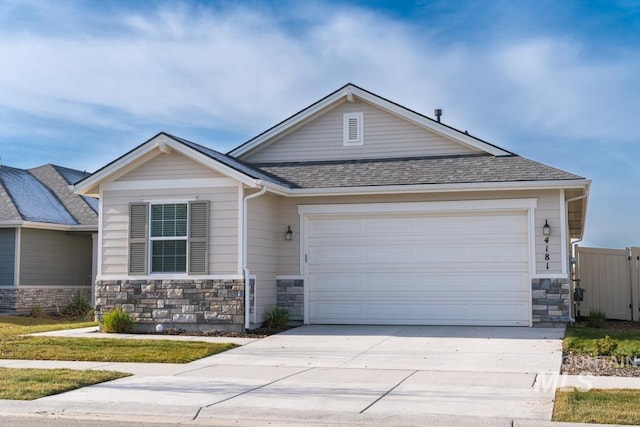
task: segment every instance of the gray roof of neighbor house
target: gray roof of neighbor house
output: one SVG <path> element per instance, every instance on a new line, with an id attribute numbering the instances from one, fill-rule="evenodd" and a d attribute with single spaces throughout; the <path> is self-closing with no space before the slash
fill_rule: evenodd
<path id="1" fill-rule="evenodd" d="M 88 173 L 53 165 L 45 165 L 40 167 L 27 170 L 4 166 L 0 166 L 0 223 L 8 221 L 26 221 L 65 225 L 97 225 L 97 200 L 73 194 L 69 185 L 88 175 Z"/>
<path id="2" fill-rule="evenodd" d="M 292 188 L 318 188 L 431 184 L 455 184 L 472 183 L 573 180 L 585 178 L 518 156 L 466 155 L 460 156 L 360 160 L 258 164 L 251 165 L 285 182 Z"/>

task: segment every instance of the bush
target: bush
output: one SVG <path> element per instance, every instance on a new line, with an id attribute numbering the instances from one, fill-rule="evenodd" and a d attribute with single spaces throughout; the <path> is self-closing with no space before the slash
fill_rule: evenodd
<path id="1" fill-rule="evenodd" d="M 104 314 L 101 324 L 101 331 L 108 333 L 125 333 L 133 331 L 134 327 L 134 321 L 129 314 L 120 308 L 116 308 Z"/>
<path id="2" fill-rule="evenodd" d="M 587 319 L 587 326 L 594 328 L 601 328 L 605 326 L 607 322 L 605 313 L 598 310 L 590 310 L 589 315 Z"/>
<path id="3" fill-rule="evenodd" d="M 616 349 L 618 345 L 617 342 L 607 335 L 602 338 L 592 340 L 592 348 L 590 352 L 591 356 L 607 356 L 611 355 Z"/>
<path id="4" fill-rule="evenodd" d="M 263 319 L 265 323 L 265 327 L 272 329 L 286 329 L 288 323 L 289 317 L 288 311 L 284 308 L 280 308 L 275 306 L 273 306 L 264 312 Z"/>
<path id="5" fill-rule="evenodd" d="M 36 305 L 32 307 L 31 307 L 29 315 L 30 317 L 40 319 L 46 318 L 50 317 L 43 311 L 42 306 Z"/>
<path id="6" fill-rule="evenodd" d="M 70 304 L 63 310 L 63 314 L 74 317 L 79 318 L 87 319 L 93 313 L 93 309 L 90 304 L 80 291 L 78 292 Z"/>

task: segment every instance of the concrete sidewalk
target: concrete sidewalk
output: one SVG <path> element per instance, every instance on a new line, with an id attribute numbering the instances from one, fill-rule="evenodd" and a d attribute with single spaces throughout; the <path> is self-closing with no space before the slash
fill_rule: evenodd
<path id="1" fill-rule="evenodd" d="M 50 368 L 101 369 L 131 372 L 134 376 L 28 402 L 0 401 L 0 415 L 43 414 L 112 419 L 219 425 L 298 425 L 302 424 L 323 425 L 512 425 L 549 426 L 555 389 L 562 386 L 640 388 L 640 378 L 575 377 L 559 375 L 562 331 L 524 328 L 378 327 L 342 327 L 308 326 L 246 344 L 230 351 L 186 364 L 155 364 L 0 360 L 0 366 Z M 93 331 L 66 331 L 63 336 L 100 336 Z M 135 335 L 131 338 L 159 339 L 152 335 Z M 184 337 L 161 335 L 162 339 L 180 339 Z M 212 337 L 189 337 L 204 340 Z"/>

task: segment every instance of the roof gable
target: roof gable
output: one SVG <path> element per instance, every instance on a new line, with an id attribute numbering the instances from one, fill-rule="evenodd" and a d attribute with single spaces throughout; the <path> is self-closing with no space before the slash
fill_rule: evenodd
<path id="1" fill-rule="evenodd" d="M 148 162 L 154 157 L 175 152 L 212 170 L 251 187 L 256 187 L 263 183 L 268 183 L 277 187 L 284 185 L 279 180 L 261 171 L 251 167 L 232 157 L 184 139 L 162 132 L 155 136 L 97 171 L 74 185 L 74 191 L 79 194 L 88 195 L 99 195 L 99 185 L 114 181 L 130 173 L 135 169 Z"/>
<path id="2" fill-rule="evenodd" d="M 468 145 L 459 143 L 389 112 L 368 102 L 357 99 L 349 102 L 345 99 L 330 109 L 306 122 L 302 125 L 264 143 L 239 158 L 249 163 L 276 162 L 339 160 L 381 159 L 392 157 L 411 157 L 480 154 L 485 152 Z M 362 120 L 363 145 L 344 145 L 343 124 L 345 118 L 357 114 Z"/>
<path id="3" fill-rule="evenodd" d="M 405 120 L 434 134 L 467 147 L 473 151 L 499 156 L 513 154 L 508 151 L 436 121 L 430 118 L 372 93 L 352 84 L 348 84 L 333 93 L 290 117 L 240 146 L 230 151 L 229 155 L 240 158 L 248 158 L 250 153 L 257 151 L 264 145 L 268 145 L 304 125 L 342 104 L 346 102 L 364 102 Z M 389 147 L 390 155 L 393 155 L 393 147 Z"/>

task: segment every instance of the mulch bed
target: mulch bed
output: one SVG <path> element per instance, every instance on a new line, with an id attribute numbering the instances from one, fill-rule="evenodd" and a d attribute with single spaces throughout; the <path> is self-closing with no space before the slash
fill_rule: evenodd
<path id="1" fill-rule="evenodd" d="M 588 355 L 566 354 L 563 357 L 563 364 L 561 370 L 561 374 L 574 375 L 609 376 L 628 377 L 640 377 L 640 366 L 633 366 L 629 364 L 630 361 L 623 358 L 618 358 L 605 356 L 593 357 Z"/>
<path id="2" fill-rule="evenodd" d="M 574 354 L 570 352 L 563 355 L 563 364 L 561 370 L 561 374 L 574 375 L 612 376 L 625 377 L 640 377 L 640 366 L 633 366 L 631 363 L 631 358 L 619 358 L 608 356 L 600 356 L 596 357 L 582 354 Z M 609 330 L 618 332 L 633 331 L 640 331 L 640 323 L 635 322 L 608 320 L 606 328 Z"/>

